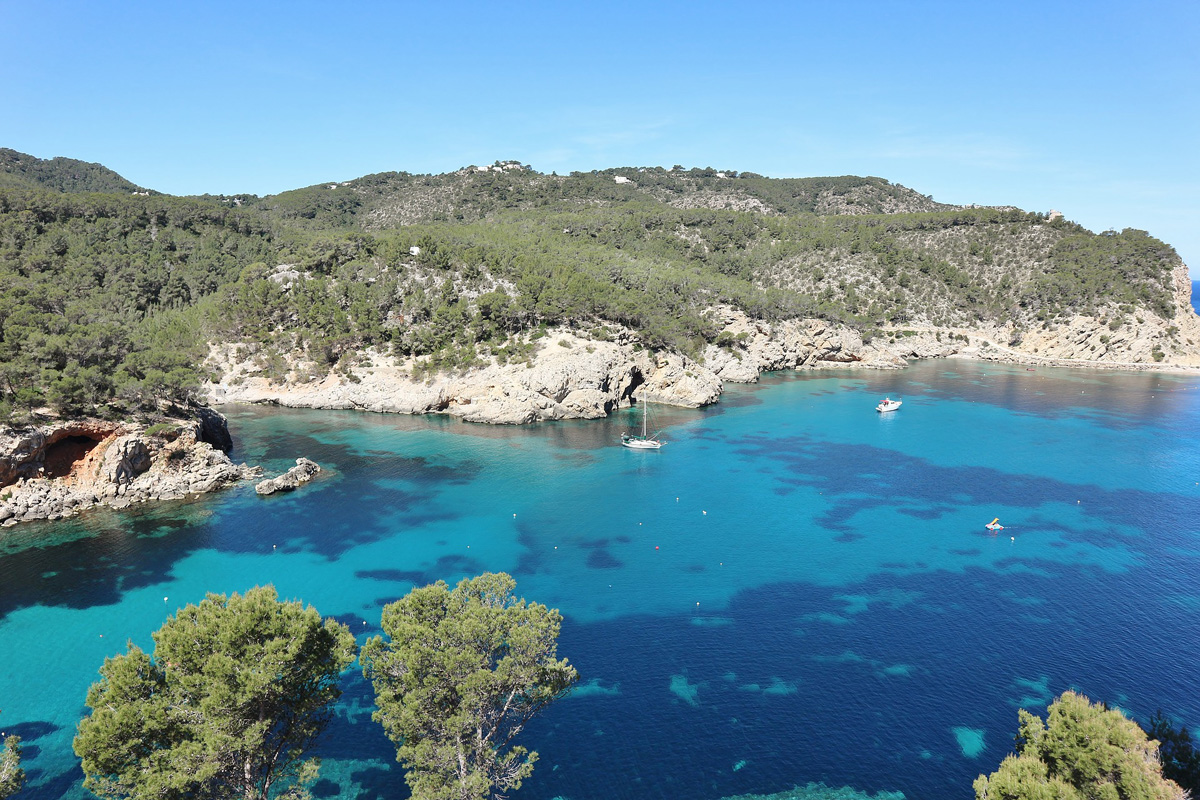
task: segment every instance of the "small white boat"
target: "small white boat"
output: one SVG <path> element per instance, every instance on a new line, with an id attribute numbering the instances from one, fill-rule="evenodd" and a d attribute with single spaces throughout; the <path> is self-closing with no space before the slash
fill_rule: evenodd
<path id="1" fill-rule="evenodd" d="M 876 406 L 876 410 L 879 412 L 891 412 L 899 409 L 902 404 L 902 400 L 893 400 L 886 396 L 883 401 Z"/>
<path id="2" fill-rule="evenodd" d="M 666 443 L 656 438 L 635 436 L 628 434 L 622 434 L 621 443 L 623 446 L 634 449 L 659 449 Z"/>
<path id="3" fill-rule="evenodd" d="M 643 422 L 641 436 L 623 432 L 621 439 L 621 443 L 624 447 L 643 450 L 660 449 L 666 442 L 660 439 L 657 432 L 653 434 L 648 434 L 648 423 L 649 405 L 643 393 Z"/>

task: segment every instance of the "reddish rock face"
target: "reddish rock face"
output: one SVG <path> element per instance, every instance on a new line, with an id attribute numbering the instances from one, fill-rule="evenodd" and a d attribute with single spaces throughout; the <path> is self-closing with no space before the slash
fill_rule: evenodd
<path id="1" fill-rule="evenodd" d="M 0 487 L 6 486 L 21 478 L 50 477 L 64 477 L 70 475 L 86 461 L 88 455 L 99 443 L 125 429 L 119 424 L 98 420 L 75 420 L 19 431 L 0 431 Z"/>
<path id="2" fill-rule="evenodd" d="M 260 469 L 235 464 L 222 452 L 200 438 L 204 421 L 176 420 L 151 434 L 134 426 L 94 420 L 57 423 L 19 431 L 0 428 L 0 473 L 9 483 L 0 485 L 0 527 L 9 527 L 28 520 L 66 518 L 98 504 L 120 509 L 144 501 L 192 497 L 262 473 Z M 209 423 L 224 429 L 224 419 L 212 411 Z"/>

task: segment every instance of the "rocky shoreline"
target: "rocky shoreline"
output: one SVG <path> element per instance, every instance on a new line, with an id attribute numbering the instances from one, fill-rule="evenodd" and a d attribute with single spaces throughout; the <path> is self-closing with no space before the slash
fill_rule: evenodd
<path id="1" fill-rule="evenodd" d="M 1165 371 L 1200 372 L 1200 319 L 1190 308 L 1190 286 L 1181 291 L 1176 317 L 1168 321 L 1145 315 L 1116 328 L 1103 317 L 1080 317 L 1052 326 L 1021 332 L 1010 325 L 967 329 L 912 325 L 885 326 L 868 340 L 851 328 L 817 320 L 792 320 L 771 324 L 753 320 L 732 307 L 713 310 L 724 329 L 696 360 L 676 353 L 652 353 L 640 348 L 629 332 L 601 341 L 566 328 L 550 330 L 536 342 L 536 351 L 528 362 L 490 365 L 456 374 L 441 373 L 422 379 L 414 361 L 371 352 L 348 372 L 332 372 L 315 381 L 306 378 L 319 370 L 301 357 L 294 357 L 284 378 L 271 380 L 251 344 L 213 347 L 208 364 L 221 378 L 205 387 L 208 402 L 270 404 L 299 408 L 346 409 L 412 414 L 441 413 L 468 421 L 495 424 L 521 424 L 551 420 L 601 418 L 638 398 L 685 407 L 699 407 L 719 401 L 723 382 L 756 382 L 762 372 L 837 367 L 899 369 L 911 359 L 956 357 L 1031 365 Z"/>
<path id="2" fill-rule="evenodd" d="M 196 496 L 261 474 L 260 468 L 234 464 L 226 454 L 231 442 L 223 417 L 210 409 L 195 409 L 195 419 L 174 419 L 149 426 L 92 419 L 51 422 L 26 428 L 0 429 L 0 526 L 10 527 L 24 521 L 62 519 L 101 504 L 118 510 L 140 502 Z"/>
<path id="3" fill-rule="evenodd" d="M 601 418 L 640 399 L 686 407 L 698 407 L 718 402 L 724 382 L 756 382 L 761 372 L 848 367 L 898 370 L 915 358 L 964 358 L 1024 365 L 1200 373 L 1200 319 L 1190 307 L 1190 285 L 1184 267 L 1176 277 L 1176 315 L 1167 321 L 1147 313 L 1114 325 L 1115 314 L 1080 318 L 1020 331 L 1012 325 L 983 328 L 949 328 L 918 324 L 885 326 L 866 338 L 854 329 L 818 320 L 790 320 L 768 325 L 729 307 L 712 309 L 722 334 L 697 357 L 646 351 L 627 330 L 601 340 L 571 329 L 551 329 L 537 339 L 527 362 L 488 365 L 459 373 L 420 377 L 414 361 L 369 351 L 352 368 L 311 380 L 316 366 L 296 356 L 282 379 L 271 380 L 253 344 L 229 344 L 212 347 L 208 365 L 219 378 L 205 387 L 208 402 L 272 404 L 296 408 L 349 409 L 408 414 L 439 413 L 482 424 L 522 424 L 552 420 Z M 261 469 L 233 463 L 226 454 L 232 445 L 224 418 L 211 409 L 195 407 L 192 418 L 147 427 L 89 419 L 54 423 L 20 430 L 0 430 L 0 526 L 36 519 L 61 519 L 98 504 L 120 509 L 139 502 L 195 496 L 261 474 Z M 264 491 L 294 488 L 321 469 L 305 458 L 285 476 L 262 483 Z"/>
<path id="4" fill-rule="evenodd" d="M 738 346 L 708 348 L 701 362 L 676 353 L 652 353 L 639 347 L 629 335 L 601 341 L 568 329 L 552 329 L 538 341 L 536 352 L 529 362 L 490 365 L 458 374 L 441 373 L 425 379 L 415 378 L 414 361 L 396 359 L 378 352 L 366 353 L 366 364 L 355 366 L 349 374 L 332 372 L 317 380 L 307 381 L 295 376 L 311 374 L 311 364 L 293 360 L 287 379 L 272 382 L 256 359 L 252 346 L 224 345 L 213 349 L 209 364 L 223 377 L 205 388 L 209 403 L 259 403 L 301 408 L 348 409 L 411 414 L 441 413 L 468 421 L 495 424 L 521 424 L 552 420 L 601 418 L 639 398 L 682 407 L 701 407 L 718 401 L 724 381 L 754 382 L 762 371 L 830 366 L 870 366 L 895 369 L 905 362 L 883 349 L 865 348 L 857 332 L 818 321 L 786 322 L 772 328 L 749 320 L 740 312 L 726 310 L 726 329 Z"/>

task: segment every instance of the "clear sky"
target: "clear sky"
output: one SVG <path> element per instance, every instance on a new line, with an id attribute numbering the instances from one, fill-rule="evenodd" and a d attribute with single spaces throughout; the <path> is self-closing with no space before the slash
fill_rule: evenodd
<path id="1" fill-rule="evenodd" d="M 882 176 L 945 202 L 1015 205 L 1030 210 L 1056 210 L 1094 230 L 1140 228 L 1170 242 L 1200 277 L 1200 2 L 1182 2 L 706 2 L 306 3 L 0 1 L 0 145 L 45 158 L 59 155 L 102 163 L 138 184 L 171 193 L 270 193 L 382 171 L 438 172 L 514 158 L 545 172 L 672 164 L 753 171 L 774 177 L 856 174 Z"/>

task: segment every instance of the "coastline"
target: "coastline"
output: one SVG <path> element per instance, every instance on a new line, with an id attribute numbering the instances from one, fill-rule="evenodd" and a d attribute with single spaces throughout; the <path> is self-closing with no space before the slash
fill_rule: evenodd
<path id="1" fill-rule="evenodd" d="M 275 405 L 294 408 L 339 409 L 408 414 L 444 414 L 470 422 L 519 425 L 554 420 L 603 418 L 642 397 L 657 403 L 695 408 L 719 402 L 725 383 L 755 383 L 764 372 L 829 368 L 854 369 L 903 369 L 912 360 L 954 358 L 1015 365 L 1200 375 L 1200 319 L 1190 306 L 1190 283 L 1177 297 L 1187 305 L 1172 325 L 1153 319 L 1140 330 L 1116 338 L 1101 319 L 1078 317 L 1043 333 L 1018 335 L 1012 326 L 969 329 L 916 324 L 883 326 L 867 340 L 854 329 L 817 320 L 791 320 L 769 325 L 730 308 L 716 309 L 723 326 L 720 346 L 711 344 L 697 357 L 645 351 L 628 331 L 603 342 L 566 328 L 551 329 L 538 339 L 529 360 L 422 377 L 413 359 L 400 359 L 368 350 L 352 368 L 312 380 L 314 365 L 293 357 L 282 380 L 272 380 L 256 348 L 243 343 L 212 347 L 208 363 L 221 378 L 203 387 L 208 403 Z M 119 509 L 135 503 L 198 496 L 261 474 L 260 468 L 234 464 L 225 453 L 231 444 L 223 416 L 200 407 L 197 420 L 174 420 L 170 431 L 148 432 L 144 426 L 81 419 L 20 430 L 0 429 L 0 527 L 39 519 L 58 520 L 100 504 Z M 59 441 L 73 440 L 81 452 L 65 471 L 44 468 L 49 450 Z M 1168 329 L 1188 345 L 1167 356 L 1160 343 Z M 1080 352 L 1101 355 L 1097 358 L 1077 358 Z M 1143 361 L 1118 358 L 1139 353 Z"/>
<path id="2" fill-rule="evenodd" d="M 1186 305 L 1172 321 L 1143 317 L 1118 330 L 1101 317 L 1077 317 L 1049 328 L 1020 332 L 1011 325 L 974 328 L 946 327 L 918 324 L 882 326 L 868 339 L 855 329 L 818 320 L 791 320 L 767 325 L 729 307 L 716 310 L 723 329 L 717 341 L 695 357 L 643 350 L 628 330 L 603 342 L 568 328 L 552 329 L 534 343 L 528 362 L 487 364 L 467 370 L 424 375 L 417 360 L 369 350 L 352 368 L 313 379 L 318 366 L 295 353 L 288 358 L 284 374 L 268 375 L 266 360 L 252 344 L 232 344 L 211 348 L 208 365 L 219 378 L 203 387 L 207 402 L 280 405 L 294 408 L 347 409 L 406 414 L 441 414 L 486 424 L 521 424 L 564 419 L 597 419 L 632 404 L 635 393 L 657 403 L 696 408 L 720 401 L 723 383 L 755 383 L 763 372 L 825 368 L 902 369 L 911 359 L 958 358 L 1031 366 L 1200 374 L 1200 318 L 1190 309 L 1190 290 L 1180 298 Z"/>
<path id="3" fill-rule="evenodd" d="M 118 510 L 151 501 L 194 497 L 261 474 L 261 469 L 233 462 L 227 454 L 230 440 L 224 417 L 209 408 L 196 408 L 196 419 L 173 419 L 150 426 L 90 419 L 60 421 L 14 429 L 0 429 L 0 527 L 11 527 L 21 522 L 64 519 L 98 505 Z"/>

